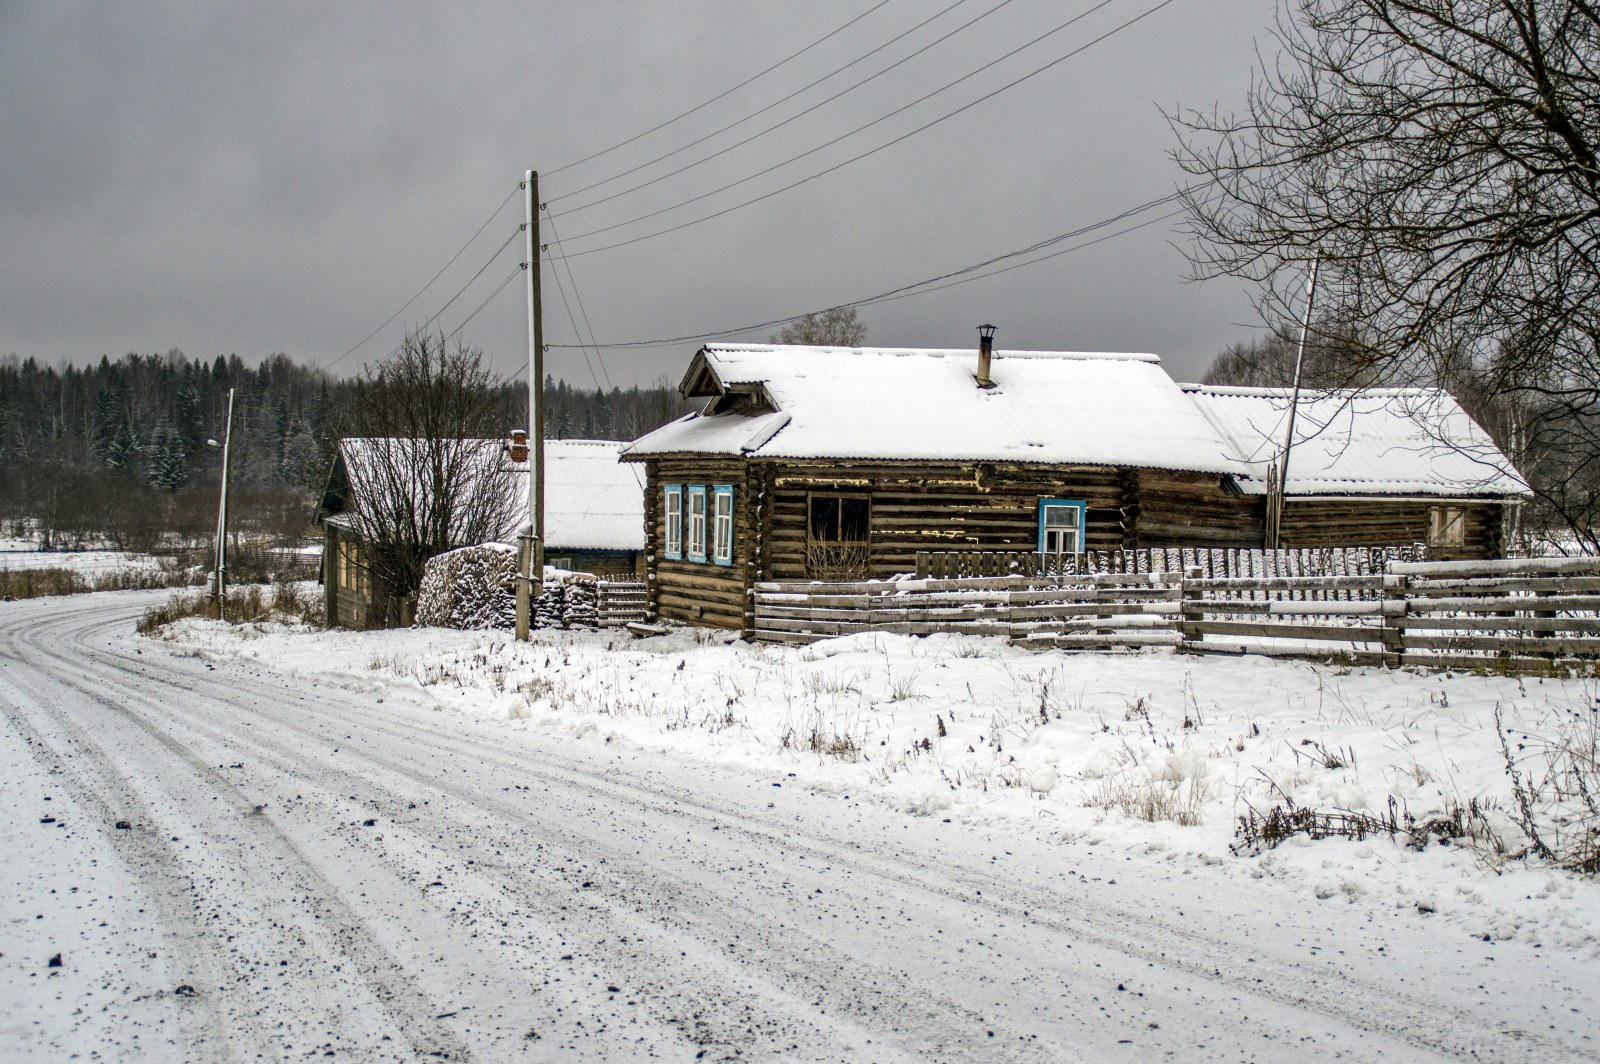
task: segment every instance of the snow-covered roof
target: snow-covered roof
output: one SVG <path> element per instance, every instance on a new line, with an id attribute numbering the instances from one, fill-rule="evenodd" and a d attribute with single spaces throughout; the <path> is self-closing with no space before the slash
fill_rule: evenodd
<path id="1" fill-rule="evenodd" d="M 1444 390 L 1424 388 L 1301 390 L 1286 484 L 1288 495 L 1353 494 L 1472 496 L 1526 495 L 1528 487 L 1478 424 Z M 1290 389 L 1187 385 L 1183 388 L 1226 443 L 1228 459 L 1246 465 L 1248 472 L 1236 481 L 1247 494 L 1265 494 L 1268 463 L 1276 459 L 1282 447 L 1290 403 Z"/>
<path id="2" fill-rule="evenodd" d="M 555 550 L 640 550 L 644 547 L 643 475 L 634 467 L 620 463 L 618 457 L 626 442 L 599 440 L 546 440 L 544 445 L 545 473 L 545 548 Z M 501 534 L 510 538 L 527 519 L 527 463 L 513 463 L 506 457 L 504 440 L 463 440 L 475 452 L 472 460 L 458 463 L 469 478 L 496 482 L 485 487 L 511 494 L 513 519 Z M 403 462 L 410 440 L 341 439 L 340 449 L 353 492 L 358 494 L 389 491 L 394 481 L 371 468 L 375 463 L 393 460 Z M 334 523 L 356 527 L 348 514 L 327 518 Z M 418 498 L 431 489 L 419 482 L 413 490 Z"/>
<path id="3" fill-rule="evenodd" d="M 641 550 L 644 546 L 643 474 L 638 468 L 618 462 L 625 441 L 583 440 L 546 440 L 544 446 L 545 472 L 545 545 L 548 550 Z M 516 479 L 525 499 L 527 486 L 525 476 Z M 526 504 L 519 507 L 519 521 L 526 518 Z"/>
<path id="4" fill-rule="evenodd" d="M 976 351 L 735 344 L 714 344 L 700 350 L 690 375 L 710 371 L 713 391 L 750 390 L 774 409 L 689 415 L 639 439 L 623 452 L 630 458 L 679 453 L 746 455 L 759 457 L 919 460 L 978 460 L 1121 466 L 1223 473 L 1244 472 L 1242 465 L 1226 457 L 1219 435 L 1150 354 L 995 351 L 992 360 L 993 389 L 976 387 Z"/>

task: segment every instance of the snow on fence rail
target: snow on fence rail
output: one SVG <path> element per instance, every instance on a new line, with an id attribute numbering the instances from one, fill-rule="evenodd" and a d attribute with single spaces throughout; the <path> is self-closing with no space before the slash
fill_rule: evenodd
<path id="1" fill-rule="evenodd" d="M 1231 652 L 1347 660 L 1351 662 L 1538 671 L 1591 667 L 1600 656 L 1600 558 L 1457 562 L 1388 562 L 1385 572 L 1349 575 L 1212 577 L 1195 565 L 1182 573 L 1087 574 L 1064 578 L 1020 576 L 827 583 L 758 583 L 754 593 L 755 635 L 758 639 L 803 643 L 861 631 L 994 633 L 1036 646 L 1095 648 L 1165 645 L 1192 652 Z"/>
<path id="2" fill-rule="evenodd" d="M 1106 574 L 1079 576 L 1055 586 L 1037 577 L 964 578 L 830 583 L 760 583 L 754 591 L 755 636 L 762 640 L 805 643 L 830 636 L 866 631 L 885 631 L 919 635 L 943 632 L 1001 635 L 1063 646 L 1092 647 L 1175 644 L 1178 585 L 1174 574 Z"/>
<path id="3" fill-rule="evenodd" d="M 1331 547 L 1268 549 L 1252 548 L 1146 548 L 1061 554 L 1015 551 L 917 552 L 916 577 L 937 579 L 1012 576 L 1068 576 L 1099 573 L 1116 574 L 1156 572 L 1181 573 L 1198 566 L 1207 578 L 1234 577 L 1352 576 L 1381 574 L 1390 563 L 1426 560 L 1427 546 L 1419 544 L 1401 547 Z"/>

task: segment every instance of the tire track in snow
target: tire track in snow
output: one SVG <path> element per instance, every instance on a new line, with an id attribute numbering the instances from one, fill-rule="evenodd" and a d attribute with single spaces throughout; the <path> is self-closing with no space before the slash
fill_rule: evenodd
<path id="1" fill-rule="evenodd" d="M 37 711 L 50 715 L 52 726 L 68 731 L 92 768 L 96 785 L 113 791 L 120 809 L 136 809 L 140 824 L 159 824 L 163 818 L 136 794 L 131 781 L 113 758 L 89 737 L 86 727 L 72 720 L 68 709 L 50 710 L 51 687 L 58 684 L 78 693 L 86 703 L 126 718 L 190 771 L 208 793 L 230 807 L 233 822 L 244 826 L 254 838 L 239 847 L 239 859 L 261 863 L 261 851 L 277 859 L 276 879 L 292 881 L 298 900 L 310 908 L 313 921 L 330 943 L 356 967 L 369 991 L 405 1041 L 409 1056 L 470 1060 L 472 1055 L 448 1027 L 430 1019 L 432 1005 L 343 901 L 335 887 L 309 862 L 293 841 L 267 819 L 254 815 L 254 806 L 216 770 L 125 703 L 138 700 L 156 709 L 161 703 L 129 688 L 125 670 L 109 676 L 93 667 L 93 654 L 71 655 L 42 646 L 36 639 L 49 633 L 47 629 L 25 639 L 30 649 L 61 666 L 75 667 L 86 679 L 56 671 L 43 689 L 16 676 L 14 666 L 5 676 L 11 686 L 29 695 Z M 121 849 L 137 841 L 126 862 L 137 877 L 144 879 L 148 860 L 158 868 L 158 885 L 168 887 L 163 897 L 186 896 L 189 905 L 170 905 L 164 915 L 170 928 L 192 928 L 191 943 L 211 938 L 210 951 L 195 965 L 212 973 L 209 982 L 216 988 L 224 983 L 216 974 L 215 955 L 226 952 L 196 915 L 219 904 L 208 898 L 175 850 L 150 831 L 113 833 L 110 840 Z M 251 1031 L 252 1049 L 275 1041 L 241 1003 L 234 1008 L 228 1022 Z M 102 680 L 121 681 L 120 701 L 86 678 L 97 670 Z M 106 802 L 93 798 L 102 811 L 101 828 L 114 819 Z M 252 974 L 233 964 L 235 984 L 249 983 Z M 73 777 L 85 782 L 92 773 L 74 766 Z M 16 664 L 24 660 L 15 651 L 20 641 L 8 638 Z"/>
<path id="2" fill-rule="evenodd" d="M 639 806 L 665 821 L 713 827 L 761 847 L 805 851 L 816 861 L 846 866 L 889 886 L 916 891 L 938 900 L 1043 925 L 1072 941 L 1093 943 L 1191 976 L 1223 991 L 1220 1000 L 1267 1000 L 1320 1013 L 1352 1027 L 1395 1037 L 1414 1050 L 1422 1045 L 1462 1058 L 1553 1058 L 1573 1053 L 1570 1044 L 1529 1036 L 1507 1045 L 1504 1031 L 1455 1006 L 1338 973 L 1322 978 L 1304 967 L 1255 956 L 1247 963 L 1239 945 L 1103 904 L 1021 884 L 946 863 L 936 875 L 893 858 L 861 852 L 846 830 L 830 836 L 825 824 L 807 823 L 804 839 L 795 824 L 708 803 L 699 793 L 654 779 L 645 784 L 595 771 L 579 761 L 540 750 L 517 758 L 484 749 L 482 737 L 462 736 L 462 727 L 416 718 L 400 720 L 341 694 L 316 708 L 342 727 L 368 729 L 430 750 L 441 761 L 468 756 L 501 772 L 537 770 L 552 774 L 551 784 L 611 807 Z M 181 659 L 163 665 L 160 678 L 218 698 L 235 697 L 253 687 L 263 698 L 279 692 L 267 682 L 240 677 L 219 678 L 189 672 Z M 359 749 L 354 755 L 397 775 L 401 783 L 384 785 L 392 793 L 406 785 L 439 787 L 440 777 Z M 528 815 L 517 803 L 456 786 L 453 797 L 467 807 L 484 808 L 509 824 Z M 104 625 L 105 615 L 87 609 L 63 634 L 84 647 Z M 626 867 L 627 853 L 613 843 L 605 855 L 632 876 L 661 879 L 661 867 L 645 862 Z M 125 667 L 150 664 L 150 659 L 110 652 L 102 676 L 115 683 Z M 573 849 L 591 844 L 589 836 L 574 830 L 552 841 Z M 475 851 L 488 859 L 495 845 L 510 845 L 511 836 L 487 841 Z M 1144 945 L 1151 938 L 1166 939 L 1167 950 Z M 1233 975 L 1234 969 L 1258 972 L 1256 979 Z M 1377 1046 L 1357 1043 L 1357 1051 L 1383 1051 Z"/>

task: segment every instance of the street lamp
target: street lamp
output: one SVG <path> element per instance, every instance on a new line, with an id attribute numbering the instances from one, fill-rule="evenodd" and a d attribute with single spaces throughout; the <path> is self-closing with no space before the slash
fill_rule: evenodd
<path id="1" fill-rule="evenodd" d="M 235 391 L 230 387 L 227 417 L 224 438 L 220 446 L 222 450 L 222 475 L 215 549 L 216 566 L 213 578 L 217 607 L 217 619 L 224 620 L 226 584 L 226 567 L 225 563 L 228 509 L 228 487 L 230 463 L 231 428 Z M 207 439 L 207 446 L 215 448 L 220 444 L 215 439 Z"/>

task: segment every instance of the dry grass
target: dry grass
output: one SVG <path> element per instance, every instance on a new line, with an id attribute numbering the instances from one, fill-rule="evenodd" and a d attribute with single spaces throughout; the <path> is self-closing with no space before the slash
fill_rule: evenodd
<path id="1" fill-rule="evenodd" d="M 272 585 L 253 584 L 228 588 L 225 616 L 230 623 L 245 624 L 273 621 L 319 625 L 323 622 L 323 600 L 314 590 L 309 592 L 299 583 L 288 581 Z M 149 608 L 136 624 L 140 634 L 155 634 L 166 625 L 185 617 L 216 617 L 216 601 L 203 591 L 174 594 L 166 603 Z"/>
<path id="2" fill-rule="evenodd" d="M 195 582 L 187 572 L 126 568 L 96 573 L 86 573 L 70 569 L 56 567 L 34 569 L 0 570 L 0 600 L 6 601 L 114 590 L 144 590 L 188 586 Z"/>
<path id="3" fill-rule="evenodd" d="M 1151 822 L 1170 821 L 1187 827 L 1201 824 L 1203 806 L 1208 796 L 1204 782 L 1196 777 L 1175 781 L 1124 777 L 1103 779 L 1097 791 L 1087 799 L 1085 805 L 1115 811 L 1129 817 Z"/>

